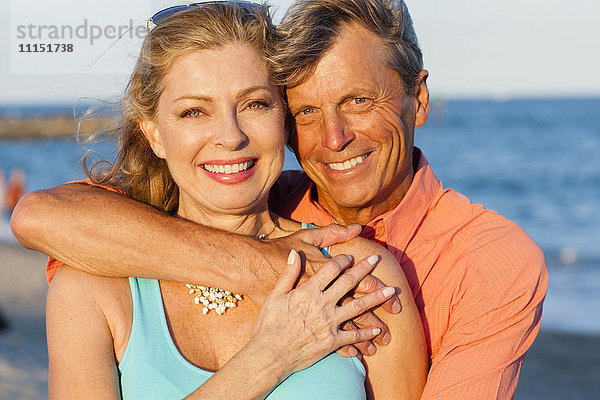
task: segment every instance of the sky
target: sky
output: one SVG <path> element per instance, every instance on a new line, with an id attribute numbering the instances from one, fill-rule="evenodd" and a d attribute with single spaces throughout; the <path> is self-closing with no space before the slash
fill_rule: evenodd
<path id="1" fill-rule="evenodd" d="M 429 87 L 434 98 L 487 98 L 600 96 L 600 23 L 600 1 L 591 0 L 407 0 L 424 55 L 425 65 L 430 72 Z M 171 0 L 76 0 L 27 0 L 2 0 L 0 10 L 0 104 L 51 103 L 70 103 L 80 98 L 115 99 L 122 93 L 146 30 L 146 19 L 159 9 L 182 3 Z M 274 19 L 279 22 L 292 0 L 270 0 L 275 9 Z M 44 52 L 40 52 L 42 43 L 46 45 Z M 49 43 L 53 52 L 47 52 Z"/>

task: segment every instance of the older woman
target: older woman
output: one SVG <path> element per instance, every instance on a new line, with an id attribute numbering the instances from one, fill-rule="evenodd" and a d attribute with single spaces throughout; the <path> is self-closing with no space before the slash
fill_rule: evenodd
<path id="1" fill-rule="evenodd" d="M 221 288 L 206 288 L 182 283 L 133 278 L 118 279 L 93 276 L 63 266 L 55 277 L 48 295 L 48 343 L 50 362 L 50 391 L 53 398 L 215 398 L 220 397 L 286 399 L 341 398 L 418 398 L 426 377 L 427 359 L 420 321 L 405 279 L 394 258 L 377 244 L 357 239 L 330 249 L 332 260 L 309 280 L 293 289 L 300 270 L 300 257 L 292 251 L 287 267 L 262 309 Z M 127 90 L 117 161 L 109 167 L 89 175 L 96 182 L 114 181 L 130 196 L 181 217 L 227 231 L 263 238 L 283 237 L 301 229 L 301 225 L 270 213 L 267 203 L 269 190 L 282 170 L 286 140 L 285 111 L 280 89 L 269 78 L 273 31 L 265 7 L 243 2 L 213 2 L 191 7 L 169 9 L 152 17 L 157 26 L 148 33 Z M 339 324 L 386 300 L 396 290 L 404 307 L 399 314 L 380 314 L 395 339 L 369 359 L 345 358 L 330 352 L 341 346 L 374 337 L 380 331 L 367 329 L 343 332 Z M 396 289 L 386 288 L 338 307 L 339 299 L 376 265 L 373 273 Z M 363 260 L 344 273 L 351 261 L 344 252 Z"/>

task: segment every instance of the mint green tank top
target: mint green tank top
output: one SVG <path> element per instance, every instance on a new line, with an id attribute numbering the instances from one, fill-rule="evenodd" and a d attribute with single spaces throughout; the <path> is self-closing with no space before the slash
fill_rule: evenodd
<path id="1" fill-rule="evenodd" d="M 128 344 L 118 367 L 122 398 L 126 400 L 139 399 L 157 399 L 164 400 L 184 398 L 210 378 L 214 373 L 195 367 L 179 353 L 170 334 L 166 320 L 159 282 L 152 279 L 129 278 L 133 304 L 133 321 Z M 338 399 L 343 400 L 366 399 L 364 384 L 366 375 L 364 367 L 356 357 L 345 358 L 335 353 L 331 353 L 312 366 L 293 374 L 280 384 L 266 398 L 270 400 L 289 400 Z"/>

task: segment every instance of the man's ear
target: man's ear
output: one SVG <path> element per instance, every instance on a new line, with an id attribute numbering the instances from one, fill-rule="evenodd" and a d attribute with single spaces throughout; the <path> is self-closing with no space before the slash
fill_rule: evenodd
<path id="1" fill-rule="evenodd" d="M 415 126 L 419 127 L 424 125 L 428 119 L 429 109 L 429 92 L 426 83 L 428 76 L 428 70 L 422 70 L 419 75 L 417 79 L 417 83 L 414 90 L 415 97 L 417 104 L 415 118 Z"/>
<path id="2" fill-rule="evenodd" d="M 139 122 L 139 124 L 141 130 L 148 141 L 152 149 L 156 156 L 162 159 L 166 157 L 163 144 L 161 140 L 159 130 L 155 122 L 147 120 L 143 120 Z"/>

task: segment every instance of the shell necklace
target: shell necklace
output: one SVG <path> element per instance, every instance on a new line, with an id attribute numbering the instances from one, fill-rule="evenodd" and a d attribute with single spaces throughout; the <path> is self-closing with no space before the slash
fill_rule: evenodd
<path id="1" fill-rule="evenodd" d="M 209 287 L 192 284 L 186 284 L 186 286 L 189 290 L 189 294 L 195 295 L 193 302 L 198 305 L 201 304 L 204 306 L 202 311 L 204 316 L 213 308 L 218 315 L 223 315 L 227 309 L 236 307 L 238 301 L 243 299 L 241 294 L 234 293 L 217 287 Z M 278 225 L 273 221 L 274 227 L 267 233 L 260 234 L 256 237 L 260 240 L 267 238 L 271 234 L 272 234 Z"/>

